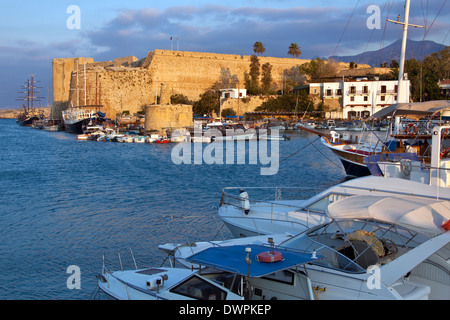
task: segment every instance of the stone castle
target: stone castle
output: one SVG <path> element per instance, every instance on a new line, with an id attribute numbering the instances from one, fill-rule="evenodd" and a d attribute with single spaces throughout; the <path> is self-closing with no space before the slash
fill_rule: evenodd
<path id="1" fill-rule="evenodd" d="M 251 56 L 164 50 L 156 50 L 149 53 L 146 58 L 139 60 L 135 56 L 114 59 L 114 61 L 96 62 L 91 58 L 65 58 L 53 60 L 53 111 L 57 115 L 72 105 L 102 105 L 108 117 L 115 118 L 116 114 L 128 111 L 132 114 L 144 110 L 148 105 L 156 104 L 162 85 L 167 86 L 170 94 L 183 94 L 193 101 L 199 100 L 199 96 L 219 80 L 223 68 L 228 69 L 232 75 L 237 75 L 240 86 L 244 87 L 244 73 L 249 72 L 250 60 Z M 310 61 L 308 60 L 289 58 L 259 57 L 261 64 L 271 63 L 273 82 L 281 89 L 283 71 Z M 255 98 L 250 106 L 245 106 L 241 102 L 240 113 L 251 111 L 262 102 Z M 348 69 L 348 64 L 341 64 L 342 69 Z"/>

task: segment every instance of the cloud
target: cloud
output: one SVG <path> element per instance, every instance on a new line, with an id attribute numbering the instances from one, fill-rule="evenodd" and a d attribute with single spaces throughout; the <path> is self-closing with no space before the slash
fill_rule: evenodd
<path id="1" fill-rule="evenodd" d="M 337 36 L 334 30 L 338 30 L 344 27 L 346 13 L 346 8 L 309 8 L 301 7 L 286 9 L 259 8 L 245 7 L 235 9 L 217 5 L 211 5 L 202 7 L 186 6 L 175 7 L 160 11 L 155 9 L 148 8 L 139 10 L 125 10 L 97 30 L 90 31 L 85 34 L 93 46 L 104 46 L 109 48 L 109 53 L 118 55 L 144 54 L 156 48 L 165 49 L 170 49 L 170 37 L 178 38 L 182 50 L 194 51 L 198 50 L 222 53 L 251 54 L 253 43 L 257 41 L 263 42 L 266 46 L 266 54 L 283 57 L 287 56 L 287 49 L 291 42 L 297 42 L 313 55 L 313 50 L 308 50 L 308 46 L 319 48 L 326 42 L 336 42 Z M 326 52 L 316 52 L 315 55 L 326 54 Z M 125 49 L 134 51 L 125 53 Z"/>

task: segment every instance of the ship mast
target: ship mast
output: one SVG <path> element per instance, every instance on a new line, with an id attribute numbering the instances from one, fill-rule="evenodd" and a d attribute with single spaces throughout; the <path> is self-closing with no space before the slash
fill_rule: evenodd
<path id="1" fill-rule="evenodd" d="M 410 0 L 406 0 L 405 3 L 404 22 L 400 22 L 398 16 L 396 21 L 387 19 L 388 22 L 392 22 L 396 24 L 400 24 L 403 25 L 403 32 L 401 50 L 399 65 L 398 87 L 397 96 L 397 103 L 408 103 L 409 101 L 407 92 L 405 92 L 404 87 L 405 74 L 404 69 L 406 54 L 407 34 L 409 25 L 410 26 L 423 28 L 427 28 L 424 26 L 409 24 Z M 395 130 L 397 134 L 399 129 L 400 119 L 399 117 L 395 117 Z"/>
<path id="2" fill-rule="evenodd" d="M 43 87 L 38 87 L 34 85 L 39 81 L 34 81 L 34 75 L 31 75 L 31 79 L 32 80 L 28 79 L 25 86 L 21 87 L 27 91 L 22 92 L 18 92 L 25 95 L 25 96 L 20 97 L 16 100 L 26 101 L 26 105 L 25 112 L 27 113 L 31 111 L 29 110 L 34 110 L 34 102 L 39 102 L 39 107 L 40 105 L 40 101 L 45 97 L 40 97 L 40 91 L 38 97 L 36 97 L 36 93 L 35 89 L 39 89 Z"/>

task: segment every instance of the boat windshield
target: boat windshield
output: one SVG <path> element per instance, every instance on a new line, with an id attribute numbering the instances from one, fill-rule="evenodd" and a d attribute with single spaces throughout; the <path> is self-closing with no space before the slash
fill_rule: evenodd
<path id="1" fill-rule="evenodd" d="M 327 209 L 330 204 L 341 199 L 343 199 L 348 197 L 351 195 L 347 194 L 331 193 L 321 198 L 315 202 L 307 206 L 306 209 L 313 211 L 324 212 L 326 212 Z"/>
<path id="2" fill-rule="evenodd" d="M 173 293 L 189 297 L 194 299 L 203 300 L 226 300 L 227 292 L 219 287 L 197 275 L 194 274 L 186 280 L 181 283 L 170 290 Z"/>
<path id="3" fill-rule="evenodd" d="M 426 237 L 394 225 L 386 224 L 378 221 L 360 220 L 351 219 L 353 220 L 334 220 L 330 223 L 314 228 L 307 232 L 284 242 L 281 246 L 296 250 L 314 251 L 323 258 L 316 260 L 313 264 L 340 270 L 351 273 L 361 273 L 366 272 L 366 269 L 372 265 L 381 265 L 391 261 L 400 255 L 422 243 Z"/>

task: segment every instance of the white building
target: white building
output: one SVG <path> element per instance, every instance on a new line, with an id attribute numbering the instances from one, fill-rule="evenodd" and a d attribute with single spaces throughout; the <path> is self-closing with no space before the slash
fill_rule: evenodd
<path id="1" fill-rule="evenodd" d="M 245 89 L 239 89 L 232 88 L 228 89 L 220 89 L 221 95 L 221 99 L 233 98 L 237 99 L 238 98 L 242 98 L 246 97 L 247 90 Z"/>
<path id="2" fill-rule="evenodd" d="M 309 94 L 314 95 L 319 95 L 325 106 L 329 106 L 332 111 L 327 115 L 330 117 L 338 117 L 350 119 L 362 119 L 366 118 L 380 110 L 384 107 L 397 103 L 398 84 L 397 80 L 388 81 L 372 80 L 367 80 L 367 78 L 361 78 L 354 81 L 344 81 L 325 83 L 314 83 L 310 84 Z M 404 87 L 405 98 L 400 100 L 404 102 L 409 102 L 410 94 L 410 81 L 406 79 L 403 83 Z"/>

